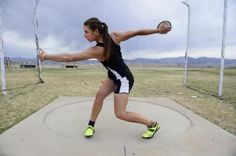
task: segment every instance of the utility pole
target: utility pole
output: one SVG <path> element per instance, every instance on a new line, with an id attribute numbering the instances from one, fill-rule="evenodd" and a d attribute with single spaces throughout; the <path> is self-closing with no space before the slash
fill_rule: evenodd
<path id="1" fill-rule="evenodd" d="M 188 68 L 187 70 L 188 66 L 188 53 L 189 39 L 189 34 L 190 20 L 190 5 L 186 2 L 182 2 L 188 9 L 188 20 L 187 35 L 186 49 L 185 54 L 185 59 L 184 74 L 183 85 L 186 86 L 187 82 L 187 72 Z"/>
<path id="2" fill-rule="evenodd" d="M 225 48 L 225 43 L 226 31 L 227 15 L 227 0 L 224 0 L 224 4 L 223 19 L 223 25 L 222 40 L 221 56 L 220 72 L 219 78 L 218 91 L 218 96 L 221 97 L 222 97 L 223 86 L 224 70 L 224 64 Z"/>
<path id="3" fill-rule="evenodd" d="M 38 31 L 38 25 L 37 14 L 37 10 L 36 12 L 37 8 L 37 5 L 39 1 L 40 0 L 33 0 L 34 2 L 34 20 L 35 34 L 36 48 L 37 54 L 36 56 L 40 55 L 39 54 L 39 49 L 40 51 L 39 46 Z M 41 67 L 41 62 L 39 58 L 37 56 L 37 60 L 38 74 L 39 82 L 42 83 L 44 83 L 44 80 L 42 79 L 41 72 L 42 72 Z"/>
<path id="4" fill-rule="evenodd" d="M 3 43 L 3 5 L 4 4 L 0 3 L 0 9 L 1 7 L 0 12 L 0 58 L 1 66 L 1 70 L 2 90 L 3 95 L 6 95 L 7 91 L 6 90 L 6 74 L 5 61 L 4 57 L 5 59 L 4 55 L 3 46 L 4 41 Z"/>

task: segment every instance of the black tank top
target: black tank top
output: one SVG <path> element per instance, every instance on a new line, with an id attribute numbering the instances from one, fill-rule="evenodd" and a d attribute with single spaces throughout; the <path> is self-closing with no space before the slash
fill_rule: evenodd
<path id="1" fill-rule="evenodd" d="M 125 63 L 122 57 L 120 45 L 117 45 L 112 39 L 111 46 L 111 53 L 110 57 L 106 60 L 102 61 L 100 61 L 103 65 L 108 71 L 108 77 L 114 80 L 121 79 L 125 77 L 129 78 L 128 79 L 133 81 L 133 76 L 128 67 Z M 96 46 L 104 47 L 104 43 L 98 42 Z"/>

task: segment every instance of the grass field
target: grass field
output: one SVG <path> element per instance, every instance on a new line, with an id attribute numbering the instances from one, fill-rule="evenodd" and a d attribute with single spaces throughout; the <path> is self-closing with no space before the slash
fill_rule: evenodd
<path id="1" fill-rule="evenodd" d="M 213 68 L 191 68 L 188 73 L 189 73 L 188 81 L 188 85 L 191 87 L 199 89 L 199 90 L 204 91 L 212 95 L 218 96 L 218 89 L 219 73 L 219 69 Z M 223 98 L 234 103 L 236 103 L 236 69 L 225 69 L 224 74 L 223 93 Z"/>
<path id="2" fill-rule="evenodd" d="M 7 73 L 7 84 L 8 92 L 7 96 L 0 95 L 0 133 L 1 133 L 46 105 L 60 96 L 94 96 L 97 90 L 101 84 L 101 80 L 106 78 L 106 72 L 103 68 L 97 67 L 89 69 L 85 68 L 81 69 L 44 69 L 43 76 L 45 83 L 43 84 L 37 83 L 37 79 L 36 70 L 15 70 Z M 135 79 L 134 87 L 131 93 L 131 96 L 136 97 L 167 97 L 172 99 L 192 111 L 233 134 L 236 135 L 236 91 L 235 87 L 236 83 L 236 69 L 232 69 L 226 70 L 225 81 L 224 85 L 229 88 L 224 93 L 225 96 L 229 96 L 230 101 L 217 99 L 217 97 L 187 88 L 182 85 L 183 73 L 182 68 L 166 67 L 158 67 L 148 68 L 144 67 L 141 69 L 137 68 L 132 68 Z M 199 70 L 193 69 L 190 74 L 189 84 L 207 90 L 215 94 L 216 92 L 215 87 L 218 77 L 215 69 Z M 191 96 L 196 96 L 199 98 L 194 98 Z M 181 92 L 183 94 L 177 94 Z M 198 81 L 202 79 L 203 81 Z"/>

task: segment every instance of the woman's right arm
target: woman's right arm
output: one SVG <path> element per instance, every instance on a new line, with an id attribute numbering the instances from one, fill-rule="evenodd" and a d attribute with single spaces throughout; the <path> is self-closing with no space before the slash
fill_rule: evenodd
<path id="1" fill-rule="evenodd" d="M 136 36 L 141 36 L 154 34 L 158 33 L 160 34 L 164 34 L 168 33 L 171 29 L 172 28 L 160 28 L 158 29 L 144 29 L 134 30 L 123 32 L 116 32 L 112 33 L 112 35 L 115 39 L 115 40 L 118 44 L 122 41 L 124 41 Z"/>

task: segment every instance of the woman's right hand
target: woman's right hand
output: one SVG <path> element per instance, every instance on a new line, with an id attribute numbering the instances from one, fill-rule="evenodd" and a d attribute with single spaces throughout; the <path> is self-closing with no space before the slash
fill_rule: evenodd
<path id="1" fill-rule="evenodd" d="M 39 55 L 38 56 L 41 61 L 44 61 L 45 60 L 46 52 L 40 48 L 39 51 Z"/>
<path id="2" fill-rule="evenodd" d="M 169 28 L 162 26 L 164 27 L 157 28 L 160 30 L 160 34 L 165 34 L 169 32 L 170 30 L 171 32 L 171 27 L 167 27 Z"/>

